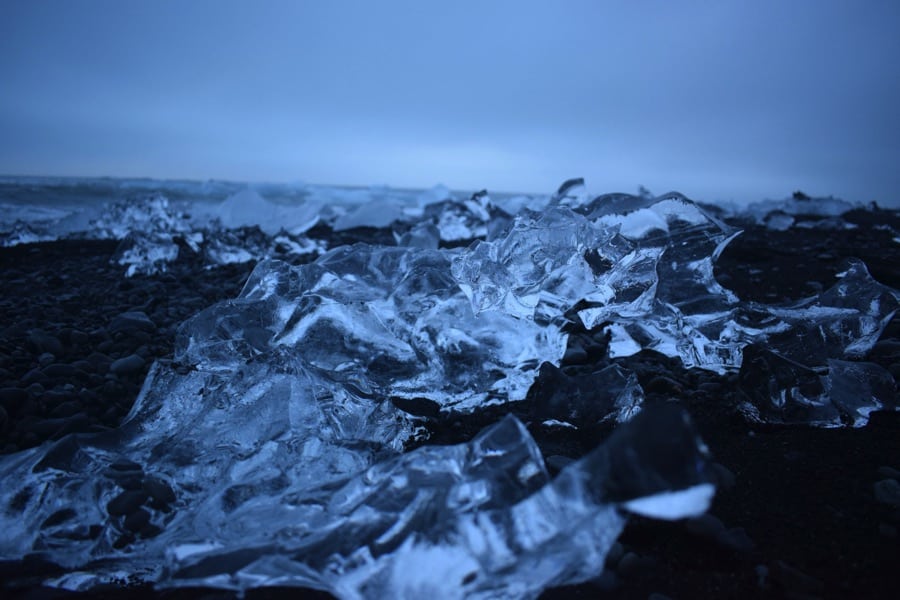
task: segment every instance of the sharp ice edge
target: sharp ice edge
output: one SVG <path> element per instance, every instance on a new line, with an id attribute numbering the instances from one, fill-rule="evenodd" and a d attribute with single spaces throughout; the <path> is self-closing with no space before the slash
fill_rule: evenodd
<path id="1" fill-rule="evenodd" d="M 672 405 L 646 411 L 621 427 L 609 440 L 550 480 L 537 446 L 522 424 L 510 415 L 459 446 L 426 446 L 402 455 L 395 451 L 349 457 L 340 444 L 328 446 L 328 433 L 313 419 L 292 422 L 288 432 L 268 431 L 255 450 L 213 433 L 222 427 L 220 410 L 194 409 L 165 443 L 132 418 L 119 435 L 117 451 L 110 451 L 102 436 L 69 436 L 42 453 L 36 450 L 20 454 L 14 464 L 3 464 L 4 480 L 23 482 L 0 491 L 4 505 L 27 492 L 32 495 L 20 516 L 2 512 L 4 558 L 32 551 L 73 568 L 92 565 L 53 582 L 62 587 L 85 589 L 134 572 L 165 586 L 212 586 L 239 590 L 266 585 L 302 585 L 328 590 L 343 598 L 406 597 L 427 591 L 439 597 L 535 597 L 547 586 L 584 581 L 601 573 L 606 554 L 627 520 L 618 507 L 673 518 L 675 513 L 694 514 L 708 507 L 711 489 L 705 467 L 705 450 L 682 413 Z M 169 507 L 144 503 L 159 534 L 115 551 L 113 544 L 122 531 L 122 517 L 110 517 L 108 506 L 122 492 L 117 470 L 125 457 L 148 465 L 143 478 L 169 482 L 177 497 Z M 259 425 L 263 419 L 238 400 L 244 429 Z M 63 506 L 72 508 L 78 519 L 49 518 Z M 304 410 L 315 411 L 315 401 L 298 394 L 290 403 L 306 403 Z M 667 493 L 680 500 L 667 508 L 660 503 Z M 269 394 L 269 405 L 286 402 L 277 394 Z M 339 474 L 320 464 L 340 465 Z M 150 410 L 146 398 L 138 412 Z M 189 387 L 207 386 L 205 378 Z M 93 526 L 95 538 L 85 534 Z"/>
<path id="2" fill-rule="evenodd" d="M 795 305 L 774 307 L 741 301 L 715 281 L 712 264 L 736 233 L 680 195 L 586 197 L 576 185 L 565 187 L 538 212 L 526 206 L 514 218 L 497 211 L 483 193 L 466 202 L 442 199 L 401 235 L 402 247 L 339 247 L 298 268 L 273 259 L 259 263 L 239 297 L 210 307 L 180 327 L 177 356 L 183 368 L 155 364 L 132 411 L 118 432 L 74 437 L 0 459 L 0 476 L 17 484 L 2 492 L 3 557 L 16 558 L 35 551 L 72 569 L 100 559 L 93 579 L 72 575 L 82 587 L 124 570 L 170 581 L 239 588 L 288 583 L 323 587 L 344 595 L 424 589 L 407 565 L 436 562 L 461 582 L 464 595 L 476 597 L 503 590 L 527 597 L 544 587 L 597 575 L 607 548 L 621 528 L 620 505 L 657 514 L 701 509 L 704 487 L 695 479 L 590 505 L 571 491 L 602 486 L 609 463 L 565 471 L 550 485 L 531 441 L 524 473 L 545 483 L 518 495 L 497 495 L 488 480 L 514 481 L 503 468 L 469 477 L 455 456 L 473 449 L 427 448 L 401 456 L 403 445 L 419 433 L 416 415 L 441 410 L 470 411 L 488 403 L 523 399 L 542 364 L 558 365 L 567 342 L 561 326 L 576 314 L 588 328 L 605 327 L 613 334 L 613 354 L 647 347 L 681 359 L 685 365 L 723 372 L 740 368 L 745 348 L 768 348 L 758 371 L 768 378 L 775 360 L 789 363 L 788 378 L 744 405 L 751 418 L 823 425 L 862 424 L 871 410 L 894 406 L 877 366 L 845 361 L 866 352 L 897 309 L 898 293 L 872 280 L 862 263 L 852 263 L 835 287 Z M 114 543 L 125 532 L 123 517 L 108 514 L 125 489 L 114 464 L 123 458 L 143 466 L 144 490 L 171 486 L 176 499 L 144 498 L 151 534 L 117 550 Z M 606 373 L 616 392 L 596 405 L 574 402 L 562 408 L 592 419 L 641 420 L 640 389 L 622 369 Z M 566 514 L 590 506 L 578 529 L 544 537 L 546 514 Z M 536 545 L 504 542 L 519 510 Z M 442 505 L 460 485 L 476 499 L 477 513 Z M 438 242 L 483 233 L 486 237 L 464 250 L 437 250 Z M 183 240 L 193 248 L 208 243 L 208 237 L 186 227 Z M 669 435 L 628 437 L 626 424 L 619 429 L 631 448 Z M 479 438 L 522 427 L 508 419 Z M 340 546 L 340 560 L 320 562 L 319 549 L 334 557 L 333 544 Z M 390 487 L 392 494 L 367 495 L 374 484 Z M 148 206 L 165 223 L 164 201 Z M 862 397 L 848 392 L 867 381 L 871 387 Z M 648 467 L 629 463 L 632 472 L 646 476 Z M 519 447 L 515 441 L 497 451 L 503 456 Z M 827 407 L 823 414 L 804 410 L 810 405 Z M 166 573 L 157 568 L 169 548 Z M 422 485 L 409 485 L 411 472 L 422 479 Z M 752 380 L 754 369 L 743 368 L 740 376 Z M 487 559 L 477 552 L 483 547 L 494 551 Z"/>

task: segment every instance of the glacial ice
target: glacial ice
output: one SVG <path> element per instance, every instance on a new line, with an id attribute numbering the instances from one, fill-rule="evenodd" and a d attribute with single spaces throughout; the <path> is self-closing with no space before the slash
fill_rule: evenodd
<path id="1" fill-rule="evenodd" d="M 363 419 L 346 411 L 331 412 L 312 377 L 275 372 L 261 365 L 243 371 L 254 383 L 246 389 L 241 377 L 198 373 L 182 376 L 156 365 L 142 399 L 118 433 L 75 436 L 0 461 L 4 481 L 16 482 L 0 491 L 3 557 L 35 553 L 73 570 L 51 584 L 83 590 L 128 573 L 168 586 L 213 586 L 238 590 L 269 585 L 298 585 L 326 589 L 343 598 L 402 597 L 428 590 L 440 597 L 535 597 L 547 586 L 584 581 L 601 573 L 606 554 L 626 522 L 625 510 L 668 520 L 700 514 L 708 507 L 713 490 L 705 465 L 706 450 L 677 406 L 665 405 L 647 410 L 621 426 L 607 442 L 550 480 L 536 445 L 522 424 L 510 415 L 459 446 L 426 446 L 401 455 L 397 434 L 404 421 L 388 404 Z M 134 513 L 143 513 L 145 523 L 137 534 L 128 533 Z"/>
<path id="2" fill-rule="evenodd" d="M 278 234 L 282 230 L 297 235 L 304 233 L 318 222 L 325 205 L 322 200 L 309 199 L 303 202 L 290 205 L 278 204 L 266 199 L 254 189 L 248 188 L 230 196 L 217 207 L 215 213 L 223 226 L 229 229 L 258 226 L 262 231 L 271 236 Z"/>
<path id="3" fill-rule="evenodd" d="M 712 266 L 737 232 L 679 194 L 589 196 L 575 179 L 545 201 L 523 202 L 511 215 L 480 192 L 467 201 L 444 197 L 415 211 L 335 210 L 344 227 L 366 225 L 372 216 L 397 225 L 396 246 L 341 245 L 300 266 L 268 258 L 278 243 L 293 253 L 322 253 L 325 249 L 298 234 L 315 221 L 312 208 L 297 217 L 295 231 L 196 226 L 158 197 L 124 205 L 98 223 L 98 231 L 124 240 L 119 259 L 132 270 L 161 268 L 182 249 L 199 252 L 211 263 L 260 260 L 239 296 L 202 310 L 178 329 L 174 363 L 155 363 L 131 412 L 117 432 L 73 436 L 0 459 L 0 500 L 0 557 L 11 559 L 36 554 L 71 570 L 53 584 L 82 590 L 127 573 L 167 586 L 202 585 L 242 590 L 265 585 L 301 585 L 324 589 L 346 598 L 434 594 L 464 597 L 536 597 L 543 588 L 596 577 L 629 512 L 668 520 L 704 512 L 713 493 L 703 462 L 705 450 L 681 412 L 671 404 L 645 407 L 636 376 L 611 360 L 647 349 L 680 359 L 685 367 L 739 373 L 743 413 L 755 421 L 825 426 L 863 426 L 872 410 L 897 407 L 892 377 L 875 364 L 859 362 L 900 306 L 900 293 L 873 280 L 861 262 L 851 262 L 833 287 L 801 302 L 777 306 L 742 301 L 716 281 Z M 424 420 L 527 399 L 536 422 L 570 427 L 606 422 L 618 425 L 606 443 L 550 479 L 536 445 L 522 424 L 509 415 L 461 446 L 405 448 L 422 442 Z M 587 330 L 610 334 L 607 359 L 580 375 L 559 368 L 574 320 Z M 237 196 L 227 221 L 236 225 L 246 219 Z"/>
<path id="4" fill-rule="evenodd" d="M 309 264 L 292 267 L 276 260 L 259 263 L 238 298 L 210 307 L 183 325 L 176 357 L 204 369 L 229 369 L 271 349 L 361 395 L 375 394 L 401 402 L 425 403 L 440 410 L 471 410 L 489 403 L 524 398 L 541 360 L 558 362 L 565 349 L 565 337 L 558 328 L 546 327 L 498 311 L 476 316 L 450 273 L 450 261 L 446 252 L 412 247 L 373 247 L 360 244 L 336 248 Z"/>

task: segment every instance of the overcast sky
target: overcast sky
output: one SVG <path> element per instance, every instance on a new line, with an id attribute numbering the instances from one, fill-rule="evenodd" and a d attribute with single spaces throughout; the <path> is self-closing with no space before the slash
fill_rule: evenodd
<path id="1" fill-rule="evenodd" d="M 642 184 L 658 194 L 674 189 L 700 200 L 751 200 L 789 195 L 791 191 L 900 205 L 900 1 L 816 0 L 691 1 L 373 1 L 77 1 L 3 0 L 0 4 L 0 174 L 160 177 L 429 187 L 440 182 L 452 188 L 549 193 L 568 177 L 585 176 L 592 191 L 633 191 Z"/>

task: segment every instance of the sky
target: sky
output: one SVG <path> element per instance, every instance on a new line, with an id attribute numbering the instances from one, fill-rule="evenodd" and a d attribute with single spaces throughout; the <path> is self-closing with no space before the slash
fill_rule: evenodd
<path id="1" fill-rule="evenodd" d="M 696 200 L 741 202 L 789 196 L 794 190 L 900 207 L 900 3 L 895 0 L 613 1 L 379 1 L 0 0 L 0 174 L 137 177 L 428 187 L 550 193 L 566 178 L 585 177 L 592 192 L 635 191 L 641 184 L 657 194 L 675 189 Z"/>

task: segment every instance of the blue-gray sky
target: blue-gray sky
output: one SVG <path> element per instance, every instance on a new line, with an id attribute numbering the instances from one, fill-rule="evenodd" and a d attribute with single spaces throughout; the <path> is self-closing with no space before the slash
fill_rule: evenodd
<path id="1" fill-rule="evenodd" d="M 3 0 L 0 4 L 0 174 L 138 176 L 427 187 L 439 183 L 455 188 L 548 192 L 568 177 L 585 176 L 592 191 L 634 191 L 640 183 L 658 193 L 675 189 L 697 199 L 743 201 L 788 195 L 792 190 L 900 205 L 900 4 L 897 0 L 611 1 L 281 1 L 96 1 Z"/>

